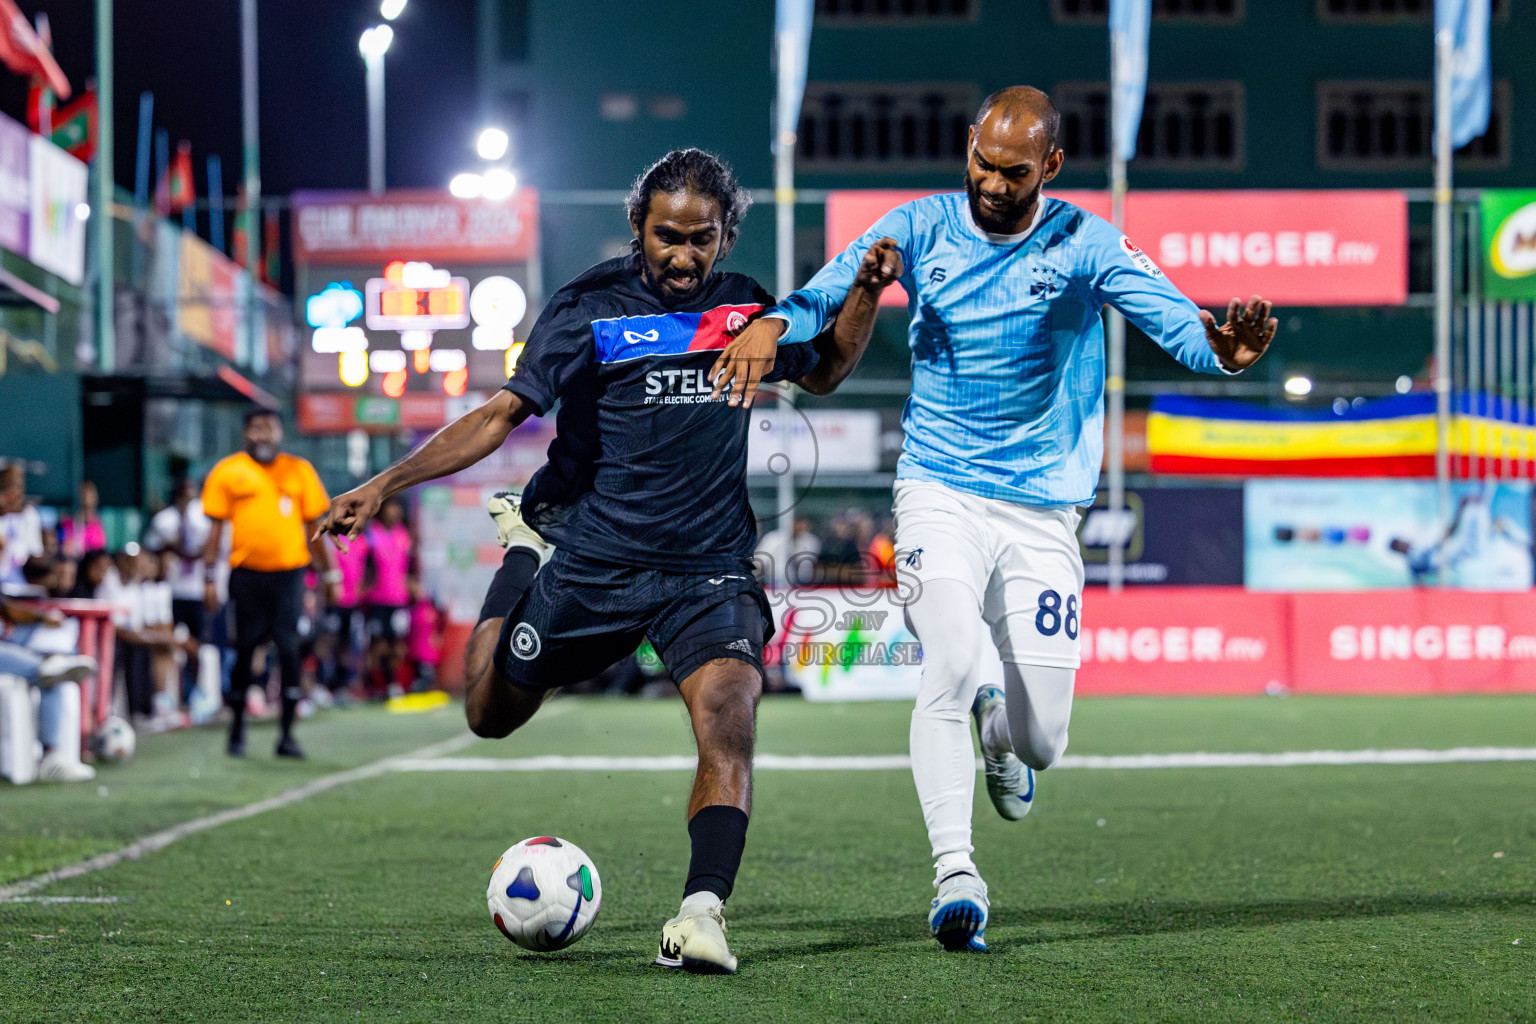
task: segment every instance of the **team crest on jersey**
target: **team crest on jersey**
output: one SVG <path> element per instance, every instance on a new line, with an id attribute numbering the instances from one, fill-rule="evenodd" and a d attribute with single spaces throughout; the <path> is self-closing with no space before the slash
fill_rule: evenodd
<path id="1" fill-rule="evenodd" d="M 541 650 L 541 640 L 536 630 L 526 622 L 522 622 L 515 627 L 511 635 L 509 642 L 511 653 L 521 660 L 532 660 L 538 656 Z"/>
<path id="2" fill-rule="evenodd" d="M 747 323 L 747 316 L 742 312 L 738 310 L 731 310 L 727 315 L 726 320 L 725 329 L 728 334 L 734 335 L 745 327 Z"/>
<path id="3" fill-rule="evenodd" d="M 1159 278 L 1164 276 L 1160 268 L 1134 243 L 1127 236 L 1122 236 L 1120 243 L 1122 249 L 1138 269 L 1152 277 Z"/>

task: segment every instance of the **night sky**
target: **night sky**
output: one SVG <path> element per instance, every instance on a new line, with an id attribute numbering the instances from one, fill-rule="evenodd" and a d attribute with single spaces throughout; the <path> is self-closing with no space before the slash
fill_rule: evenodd
<path id="1" fill-rule="evenodd" d="M 273 196 L 304 188 L 364 188 L 366 184 L 366 121 L 364 67 L 356 42 L 363 29 L 379 21 L 377 0 L 258 0 L 262 192 Z M 172 151 L 180 138 L 192 142 L 198 198 L 206 198 L 205 157 L 215 151 L 223 160 L 225 193 L 233 197 L 241 166 L 239 0 L 116 0 L 116 182 L 127 190 L 133 187 L 140 92 L 155 93 L 155 126 L 169 129 Z M 475 0 L 410 0 L 386 60 L 387 181 L 390 187 L 444 187 L 451 174 L 474 161 L 473 134 L 478 127 L 474 32 Z M 94 0 L 17 0 L 26 16 L 47 12 L 53 28 L 55 57 L 77 90 L 95 75 Z M 0 113 L 25 121 L 26 81 L 0 66 Z"/>

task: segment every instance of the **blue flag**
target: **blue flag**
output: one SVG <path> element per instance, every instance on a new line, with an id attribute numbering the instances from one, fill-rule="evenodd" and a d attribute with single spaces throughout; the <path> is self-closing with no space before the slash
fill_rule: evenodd
<path id="1" fill-rule="evenodd" d="M 777 151 L 779 140 L 796 132 L 806 79 L 814 0 L 776 0 L 775 37 L 775 59 L 777 82 L 773 147 Z"/>
<path id="2" fill-rule="evenodd" d="M 1110 0 L 1109 20 L 1112 58 L 1111 76 L 1112 152 L 1127 161 L 1133 158 L 1143 109 L 1147 78 L 1149 37 L 1151 17 L 1151 0 Z"/>
<path id="3" fill-rule="evenodd" d="M 1451 35 L 1453 54 L 1450 64 L 1451 98 L 1449 110 L 1436 110 L 1436 118 L 1449 117 L 1453 147 L 1460 148 L 1487 131 L 1491 109 L 1491 73 L 1489 51 L 1491 0 L 1435 0 L 1435 24 L 1437 40 L 1443 31 Z"/>

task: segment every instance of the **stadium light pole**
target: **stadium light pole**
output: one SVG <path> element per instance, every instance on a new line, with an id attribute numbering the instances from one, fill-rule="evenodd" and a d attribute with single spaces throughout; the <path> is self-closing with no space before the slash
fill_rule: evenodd
<path id="1" fill-rule="evenodd" d="M 364 31 L 359 41 L 359 49 L 364 58 L 366 69 L 368 124 L 368 179 L 370 194 L 381 195 L 385 189 L 384 90 L 384 59 L 393 38 L 393 29 L 388 25 L 378 25 Z"/>
<path id="2" fill-rule="evenodd" d="M 1449 523 L 1451 515 L 1450 455 L 1452 307 L 1452 183 L 1453 161 L 1451 113 L 1454 38 L 1450 29 L 1442 28 L 1435 33 L 1435 168 L 1434 213 L 1435 373 L 1437 442 L 1436 449 L 1436 470 L 1439 518 L 1442 524 Z"/>
<path id="3" fill-rule="evenodd" d="M 97 234 L 98 278 L 97 301 L 97 364 L 103 374 L 115 371 L 115 303 L 113 211 L 114 199 L 114 144 L 112 111 L 114 99 L 113 86 L 113 0 L 96 0 L 96 62 L 98 109 L 107 113 L 97 119 L 97 189 L 94 215 Z"/>

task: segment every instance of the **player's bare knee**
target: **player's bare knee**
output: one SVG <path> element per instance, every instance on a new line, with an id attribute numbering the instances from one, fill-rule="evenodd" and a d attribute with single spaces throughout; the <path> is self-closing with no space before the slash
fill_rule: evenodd
<path id="1" fill-rule="evenodd" d="M 515 729 L 514 719 L 503 710 L 498 710 L 488 706 L 489 702 L 481 700 L 467 699 L 465 704 L 467 723 L 470 731 L 480 738 L 497 739 L 504 738 Z"/>

